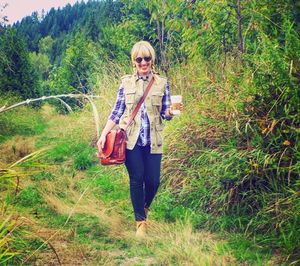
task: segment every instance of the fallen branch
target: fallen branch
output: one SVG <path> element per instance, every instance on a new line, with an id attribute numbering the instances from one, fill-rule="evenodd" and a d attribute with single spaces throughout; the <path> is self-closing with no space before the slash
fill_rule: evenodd
<path id="1" fill-rule="evenodd" d="M 104 98 L 105 97 L 92 95 L 82 94 L 61 94 L 61 95 L 41 96 L 43 97 L 32 99 L 28 99 L 24 101 L 17 103 L 7 107 L 5 105 L 1 107 L 0 108 L 0 113 L 2 113 L 10 110 L 17 107 L 35 102 L 40 101 L 51 99 L 55 99 L 59 100 L 62 104 L 64 104 L 69 112 L 72 112 L 72 108 L 64 101 L 61 98 L 67 97 L 72 98 L 84 98 L 88 100 L 91 104 L 92 106 L 94 119 L 96 130 L 97 135 L 98 139 L 100 137 L 100 133 L 99 122 L 100 121 L 98 112 L 95 104 L 92 99 L 95 98 L 101 98 L 106 101 L 106 102 L 111 108 L 111 104 Z"/>

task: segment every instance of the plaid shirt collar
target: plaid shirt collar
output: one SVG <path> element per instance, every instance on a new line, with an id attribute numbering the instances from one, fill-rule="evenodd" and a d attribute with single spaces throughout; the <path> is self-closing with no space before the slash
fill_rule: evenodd
<path id="1" fill-rule="evenodd" d="M 151 72 L 146 76 L 140 76 L 140 75 L 136 73 L 136 81 L 138 81 L 140 79 L 144 81 L 149 81 L 150 80 L 152 76 L 152 72 Z"/>

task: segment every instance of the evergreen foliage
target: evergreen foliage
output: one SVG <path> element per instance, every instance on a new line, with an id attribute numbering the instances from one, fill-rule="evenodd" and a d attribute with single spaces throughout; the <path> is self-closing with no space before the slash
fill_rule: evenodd
<path id="1" fill-rule="evenodd" d="M 41 93 L 40 88 L 40 83 L 36 72 L 30 60 L 28 51 L 24 42 L 17 34 L 15 29 L 9 28 L 4 29 L 0 36 L 0 52 L 1 56 L 0 67 L 0 90 L 2 93 L 7 92 L 12 92 L 21 95 L 23 99 L 38 97 Z"/>
<path id="2" fill-rule="evenodd" d="M 97 57 L 96 46 L 94 42 L 88 41 L 78 32 L 67 49 L 65 53 L 64 59 L 62 61 L 60 66 L 53 68 L 49 75 L 49 79 L 45 83 L 46 90 L 48 94 L 80 93 L 92 93 L 92 87 L 89 83 L 89 78 L 94 70 L 95 66 L 98 60 Z M 63 100 L 72 107 L 83 105 L 75 99 L 67 98 Z M 64 106 L 60 111 L 66 111 Z"/>
<path id="3" fill-rule="evenodd" d="M 41 19 L 39 19 L 37 13 L 33 12 L 31 16 L 26 17 L 20 22 L 14 23 L 14 28 L 16 28 L 19 35 L 24 37 L 30 51 L 34 51 L 38 52 L 38 44 L 41 38 L 51 37 L 55 41 L 53 45 L 50 58 L 52 63 L 60 63 L 62 55 L 70 42 L 75 35 L 77 31 L 83 32 L 86 37 L 95 41 L 99 39 L 102 27 L 110 23 L 119 23 L 121 16 L 122 1 L 115 1 L 107 0 L 105 1 L 98 1 L 78 2 L 72 6 L 69 4 L 63 8 L 56 9 L 52 8 L 48 13 L 43 15 Z"/>

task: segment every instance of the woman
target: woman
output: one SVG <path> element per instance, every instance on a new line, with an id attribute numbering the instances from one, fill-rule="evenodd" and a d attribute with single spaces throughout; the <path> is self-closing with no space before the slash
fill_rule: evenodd
<path id="1" fill-rule="evenodd" d="M 154 73 L 155 52 L 152 46 L 147 41 L 140 41 L 133 46 L 131 53 L 131 60 L 136 72 L 132 75 L 127 75 L 121 78 L 121 84 L 119 88 L 116 102 L 113 110 L 97 143 L 99 150 L 104 148 L 107 133 L 118 123 L 122 129 L 125 127 L 134 108 L 143 94 L 145 89 L 152 78 L 154 78 L 154 82 L 148 94 L 136 116 L 133 123 L 129 127 L 126 132 L 127 137 L 126 142 L 126 160 L 125 164 L 130 178 L 130 194 L 136 222 L 136 235 L 141 236 L 145 235 L 147 227 L 147 215 L 150 210 L 150 206 L 160 184 L 160 172 L 162 153 L 162 133 L 164 126 L 161 119 L 170 120 L 173 115 L 170 109 L 170 90 L 166 79 Z"/>

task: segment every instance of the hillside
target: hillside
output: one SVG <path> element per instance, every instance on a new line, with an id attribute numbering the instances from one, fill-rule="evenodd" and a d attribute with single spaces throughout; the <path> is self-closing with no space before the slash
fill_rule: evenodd
<path id="1" fill-rule="evenodd" d="M 194 231 L 190 222 L 184 220 L 171 223 L 167 221 L 168 211 L 166 200 L 170 197 L 167 190 L 162 190 L 156 208 L 152 211 L 150 219 L 151 232 L 146 242 L 137 240 L 135 236 L 128 189 L 128 180 L 124 167 L 101 167 L 96 161 L 94 156 L 95 148 L 91 147 L 90 141 L 94 136 L 94 128 L 90 110 L 86 110 L 68 117 L 55 115 L 55 111 L 50 106 L 44 106 L 40 113 L 34 116 L 42 115 L 46 128 L 42 134 L 31 137 L 17 137 L 1 145 L 1 154 L 5 154 L 5 162 L 1 161 L 1 165 L 8 165 L 13 161 L 17 160 L 19 156 L 39 150 L 46 149 L 34 158 L 12 169 L 19 171 L 31 172 L 30 177 L 21 177 L 18 186 L 20 191 L 14 201 L 14 207 L 19 215 L 16 221 L 18 225 L 17 234 L 22 234 L 22 243 L 17 237 L 13 237 L 9 244 L 14 251 L 16 246 L 21 254 L 16 256 L 13 264 L 56 265 L 76 265 L 80 264 L 95 265 L 147 265 L 170 264 L 174 261 L 179 264 L 185 263 L 198 264 L 200 254 L 202 264 L 221 265 L 236 261 L 228 250 L 226 242 L 208 231 Z M 15 145 L 15 152 L 11 149 L 11 145 Z M 97 103 L 101 110 L 101 103 Z"/>
<path id="2" fill-rule="evenodd" d="M 279 261 L 276 254 L 261 249 L 241 236 L 230 237 L 226 234 L 214 233 L 199 220 L 201 212 L 194 210 L 192 205 L 184 205 L 176 199 L 182 193 L 192 193 L 190 183 L 195 172 L 185 176 L 185 171 L 192 170 L 175 154 L 180 150 L 172 148 L 179 143 L 173 140 L 181 133 L 178 129 L 190 119 L 188 113 L 167 124 L 163 177 L 163 183 L 150 215 L 150 232 L 146 242 L 137 240 L 134 235 L 134 226 L 129 196 L 128 178 L 124 167 L 101 167 L 94 155 L 95 126 L 93 121 L 91 108 L 88 106 L 83 110 L 67 116 L 57 114 L 53 107 L 45 105 L 38 112 L 27 107 L 21 107 L 22 112 L 12 110 L 10 115 L 15 117 L 19 112 L 18 119 L 29 126 L 25 132 L 20 132 L 14 137 L 1 144 L 1 166 L 3 170 L 20 159 L 32 154 L 28 159 L 13 166 L 11 175 L 2 174 L 2 183 L 7 178 L 18 183 L 13 183 L 11 189 L 3 190 L 1 196 L 6 198 L 3 213 L 7 215 L 13 210 L 8 206 L 13 203 L 14 209 L 18 214 L 15 222 L 17 235 L 22 235 L 22 242 L 15 236 L 10 239 L 9 245 L 14 251 L 16 246 L 21 254 L 14 257 L 14 263 L 42 265 L 76 264 L 99 265 L 170 265 L 174 264 L 179 265 L 243 265 L 243 263 L 262 264 Z M 101 86 L 102 92 L 98 94 L 113 102 L 115 88 L 106 84 Z M 108 115 L 108 105 L 99 99 L 96 103 L 98 111 L 102 118 Z M 26 123 L 27 116 L 36 123 Z M 174 166 L 181 162 L 181 169 Z M 188 101 L 186 108 L 189 109 L 191 105 Z M 102 126 L 105 120 L 101 119 Z M 16 190 L 20 191 L 14 196 Z"/>
<path id="3" fill-rule="evenodd" d="M 5 264 L 68 265 L 82 264 L 117 265 L 297 265 L 300 259 L 299 248 L 300 221 L 299 160 L 299 97 L 300 72 L 299 5 L 297 1 L 277 1 L 270 5 L 268 1 L 251 2 L 231 1 L 156 1 L 91 1 L 51 11 L 40 21 L 31 16 L 11 28 L 2 24 L 0 35 L 0 185 L 1 212 L 0 229 L 0 262 Z M 165 125 L 161 185 L 150 215 L 150 236 L 142 243 L 135 239 L 127 175 L 124 167 L 101 167 L 95 156 L 95 143 L 97 136 L 92 107 L 89 101 L 63 97 L 62 101 L 53 99 L 19 107 L 3 112 L 4 107 L 27 99 L 50 95 L 82 93 L 101 97 L 93 98 L 100 119 L 99 124 L 102 129 L 114 103 L 121 76 L 132 72 L 129 55 L 132 45 L 141 38 L 154 44 L 158 59 L 156 69 L 169 79 L 172 94 L 182 94 L 184 101 L 184 112 Z"/>

